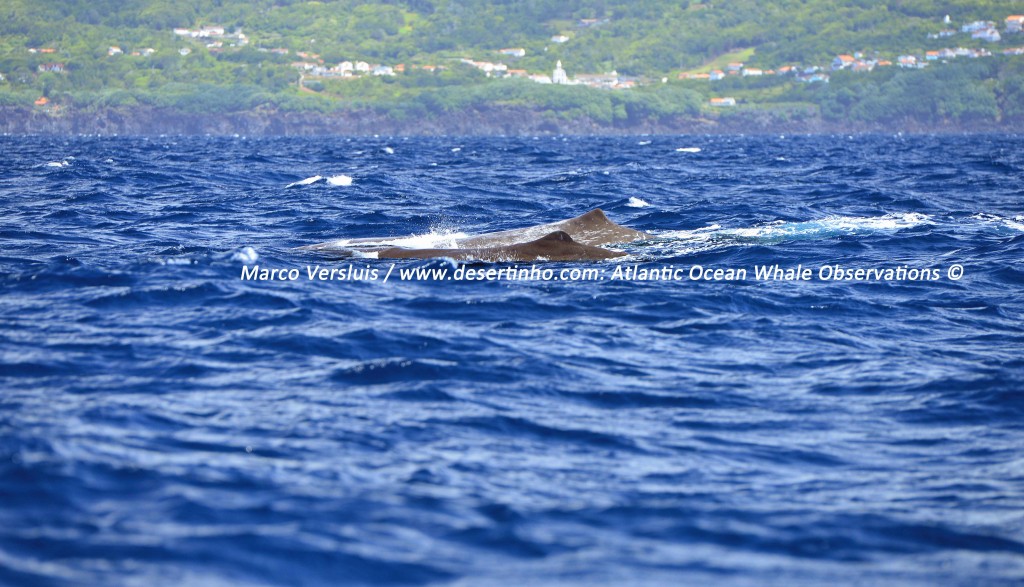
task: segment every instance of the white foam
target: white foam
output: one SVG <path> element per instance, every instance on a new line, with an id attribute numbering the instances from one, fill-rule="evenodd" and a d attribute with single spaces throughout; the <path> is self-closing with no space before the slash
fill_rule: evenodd
<path id="1" fill-rule="evenodd" d="M 394 150 L 391 146 L 387 146 L 383 148 L 383 152 L 390 155 L 390 154 L 394 154 Z"/>
<path id="2" fill-rule="evenodd" d="M 291 183 L 286 186 L 286 189 L 291 187 L 309 185 L 315 183 L 324 179 L 321 175 L 317 175 L 295 182 Z"/>
<path id="3" fill-rule="evenodd" d="M 451 149 L 451 152 L 456 153 L 461 151 L 462 150 L 461 147 L 455 147 Z"/>
<path id="4" fill-rule="evenodd" d="M 237 251 L 234 252 L 232 256 L 232 260 L 239 261 L 246 265 L 254 263 L 258 260 L 259 256 L 255 249 L 250 246 L 246 246 Z"/>
<path id="5" fill-rule="evenodd" d="M 979 213 L 972 216 L 971 219 L 980 220 L 987 223 L 1000 224 L 1008 228 L 1020 231 L 1024 231 L 1024 216 L 1019 215 L 1011 219 L 992 214 L 983 213 Z"/>
<path id="6" fill-rule="evenodd" d="M 644 140 L 646 141 L 639 141 L 637 144 L 641 146 L 644 146 L 652 144 L 652 141 L 648 140 Z"/>
<path id="7" fill-rule="evenodd" d="M 650 206 L 650 204 L 644 200 L 636 197 L 630 197 L 626 205 L 629 207 L 642 208 Z"/>
<path id="8" fill-rule="evenodd" d="M 458 240 L 468 238 L 468 233 L 442 230 L 433 230 L 428 233 L 391 238 L 385 237 L 378 239 L 359 239 L 354 241 L 350 239 L 343 239 L 330 242 L 330 248 L 352 249 L 382 246 L 393 246 L 414 249 L 447 248 L 458 248 Z"/>
<path id="9" fill-rule="evenodd" d="M 676 152 L 693 153 L 698 153 L 702 151 L 702 149 L 698 147 L 681 147 L 676 149 Z"/>
<path id="10" fill-rule="evenodd" d="M 62 168 L 70 166 L 69 158 L 59 162 L 49 162 L 45 164 L 45 167 L 58 168 Z"/>
<path id="11" fill-rule="evenodd" d="M 825 235 L 879 231 L 895 231 L 931 223 L 930 216 L 919 213 L 905 213 L 901 214 L 888 214 L 878 217 L 854 217 L 832 216 L 813 221 L 795 222 L 776 221 L 765 225 L 747 228 L 723 230 L 722 234 L 744 238 L 802 238 Z"/>
<path id="12" fill-rule="evenodd" d="M 327 178 L 327 183 L 333 186 L 351 186 L 353 182 L 353 178 L 347 175 L 341 174 L 340 175 L 332 176 Z"/>
<path id="13" fill-rule="evenodd" d="M 161 259 L 160 258 L 159 263 L 163 265 L 177 266 L 180 265 L 191 265 L 197 263 L 194 259 L 187 257 L 171 257 L 167 258 Z"/>

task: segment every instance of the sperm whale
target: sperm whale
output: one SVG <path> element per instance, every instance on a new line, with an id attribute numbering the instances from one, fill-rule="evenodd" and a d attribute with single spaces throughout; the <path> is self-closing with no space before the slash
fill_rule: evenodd
<path id="1" fill-rule="evenodd" d="M 540 260 L 563 261 L 599 260 L 625 256 L 623 252 L 602 248 L 607 245 L 627 243 L 648 238 L 647 234 L 615 223 L 609 219 L 601 209 L 595 209 L 579 216 L 556 222 L 503 231 L 487 233 L 455 239 L 454 246 L 447 248 L 411 248 L 396 246 L 381 238 L 338 240 L 300 247 L 301 250 L 313 251 L 334 256 L 347 257 L 356 253 L 376 253 L 377 258 L 434 258 L 443 257 L 462 260 L 499 261 L 523 261 Z"/>

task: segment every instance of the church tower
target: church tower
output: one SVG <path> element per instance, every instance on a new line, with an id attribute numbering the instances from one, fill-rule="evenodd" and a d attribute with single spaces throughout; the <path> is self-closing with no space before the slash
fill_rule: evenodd
<path id="1" fill-rule="evenodd" d="M 552 84 L 561 84 L 563 85 L 568 84 L 568 78 L 566 73 L 562 66 L 560 59 L 557 63 L 552 75 Z"/>

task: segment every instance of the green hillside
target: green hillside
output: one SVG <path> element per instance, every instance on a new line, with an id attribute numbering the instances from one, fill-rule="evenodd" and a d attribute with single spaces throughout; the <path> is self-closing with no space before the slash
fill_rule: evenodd
<path id="1" fill-rule="evenodd" d="M 255 109 L 313 111 L 374 109 L 400 118 L 486 106 L 524 106 L 612 125 L 659 117 L 696 117 L 708 112 L 710 97 L 735 97 L 738 110 L 753 109 L 776 113 L 815 112 L 826 119 L 848 119 L 867 123 L 899 118 L 933 122 L 997 121 L 1024 118 L 1024 55 L 1005 55 L 1007 49 L 1024 46 L 1024 34 L 1007 32 L 1005 18 L 1024 12 L 1020 0 L 909 0 L 889 2 L 810 0 L 703 2 L 656 0 L 513 0 L 493 3 L 480 0 L 305 1 L 291 0 L 0 0 L 0 104 L 49 108 L 131 108 L 141 105 L 191 112 L 223 112 Z M 868 72 L 827 72 L 837 54 L 856 54 L 873 63 L 886 64 L 901 55 L 924 55 L 945 48 L 970 49 L 975 55 L 938 60 L 921 70 L 879 65 Z M 583 74 L 617 73 L 615 90 L 543 85 L 525 78 L 529 75 L 549 75 L 560 60 L 571 77 L 599 86 Z M 680 72 L 708 72 L 741 57 L 749 73 L 763 69 L 768 75 L 735 76 L 718 81 L 677 79 Z M 994 21 L 1001 41 L 976 39 L 959 28 L 972 21 Z M 827 84 L 776 73 L 785 66 L 801 72 L 816 66 L 831 75 Z M 338 64 L 360 61 L 393 69 L 343 75 Z M 498 64 L 507 69 L 486 74 L 479 62 Z M 524 56 L 502 55 L 504 48 L 522 48 Z"/>

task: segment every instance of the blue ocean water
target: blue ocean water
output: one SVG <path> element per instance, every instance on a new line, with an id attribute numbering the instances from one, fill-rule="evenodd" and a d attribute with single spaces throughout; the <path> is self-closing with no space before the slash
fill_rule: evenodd
<path id="1" fill-rule="evenodd" d="M 1024 581 L 1024 139 L 1018 136 L 889 136 L 421 138 L 0 137 L 0 585 L 822 585 L 1011 585 Z M 681 280 L 402 280 L 400 269 L 502 268 L 506 263 L 324 258 L 294 248 L 331 239 L 417 235 L 421 243 L 569 218 L 599 206 L 616 222 L 653 234 L 650 240 L 625 245 L 626 259 L 593 263 L 538 263 L 542 269 L 683 268 Z M 825 279 L 827 268 L 930 271 L 938 278 Z M 396 272 L 389 280 L 309 280 L 306 266 L 315 266 Z M 812 269 L 809 280 L 756 280 L 754 266 Z M 256 266 L 300 271 L 295 281 L 242 280 L 242 268 Z M 693 281 L 692 267 L 750 270 L 746 280 Z"/>

